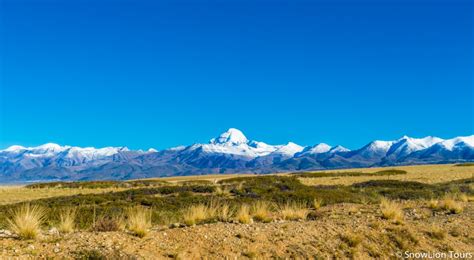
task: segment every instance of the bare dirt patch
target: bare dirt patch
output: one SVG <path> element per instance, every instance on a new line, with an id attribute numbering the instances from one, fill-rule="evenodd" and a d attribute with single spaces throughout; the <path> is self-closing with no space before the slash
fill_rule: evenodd
<path id="1" fill-rule="evenodd" d="M 207 224 L 190 227 L 178 228 L 156 227 L 145 237 L 141 239 L 124 232 L 78 232 L 62 236 L 49 234 L 36 241 L 23 241 L 12 238 L 0 238 L 0 258 L 5 257 L 76 258 L 93 256 L 97 257 L 151 259 L 183 258 L 190 259 L 201 257 L 209 259 L 236 258 L 268 258 L 272 257 L 289 258 L 356 258 L 360 259 L 377 258 L 396 258 L 396 253 L 405 251 L 416 252 L 474 252 L 474 225 L 472 218 L 474 211 L 474 203 L 466 201 L 463 205 L 465 209 L 461 214 L 450 214 L 444 211 L 434 211 L 428 208 L 428 203 L 424 201 L 408 201 L 402 203 L 405 220 L 402 224 L 395 224 L 382 218 L 378 205 L 348 204 L 344 203 L 320 208 L 313 221 L 280 221 L 269 223 L 240 224 L 224 223 Z M 443 236 L 432 236 L 439 233 Z"/>

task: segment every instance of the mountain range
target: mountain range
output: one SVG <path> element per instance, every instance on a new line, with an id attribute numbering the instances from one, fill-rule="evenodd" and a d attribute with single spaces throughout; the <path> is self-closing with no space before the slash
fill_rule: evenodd
<path id="1" fill-rule="evenodd" d="M 264 173 L 363 167 L 459 162 L 474 161 L 474 135 L 449 139 L 443 139 L 435 137 L 415 138 L 404 136 L 394 141 L 373 141 L 358 149 L 351 150 L 339 145 L 333 146 L 323 143 L 312 146 L 301 146 L 292 142 L 282 145 L 272 145 L 257 141 L 250 140 L 238 129 L 232 128 L 205 144 L 197 144 L 176 147 L 160 151 L 154 149 L 144 150 L 130 150 L 126 147 L 84 148 L 50 143 L 35 147 L 12 146 L 0 151 L 0 182 L 23 182 L 65 180 L 119 180 L 154 177 L 218 173 Z"/>

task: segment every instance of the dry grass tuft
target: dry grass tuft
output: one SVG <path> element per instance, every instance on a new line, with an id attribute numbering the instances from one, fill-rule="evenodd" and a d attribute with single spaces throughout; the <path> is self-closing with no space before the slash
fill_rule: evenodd
<path id="1" fill-rule="evenodd" d="M 147 235 L 148 232 L 152 225 L 151 218 L 152 213 L 151 210 L 143 207 L 136 207 L 128 209 L 127 216 L 127 223 L 126 223 L 129 230 L 135 235 L 141 238 Z"/>
<path id="2" fill-rule="evenodd" d="M 434 225 L 433 224 L 428 232 L 427 230 L 427 234 L 431 237 L 438 240 L 443 240 L 446 236 L 446 231 L 445 231 L 439 227 Z"/>
<path id="3" fill-rule="evenodd" d="M 235 213 L 235 209 L 230 206 L 230 205 L 226 203 L 222 203 L 224 204 L 221 204 L 217 213 L 217 219 L 220 221 L 225 222 L 229 222 L 232 218 Z"/>
<path id="4" fill-rule="evenodd" d="M 73 232 L 75 229 L 76 210 L 72 208 L 68 208 L 61 211 L 59 217 L 60 223 L 59 221 L 58 230 L 59 232 L 64 234 Z"/>
<path id="5" fill-rule="evenodd" d="M 12 211 L 12 218 L 7 220 L 9 225 L 9 228 L 15 233 L 22 239 L 33 239 L 37 238 L 40 233 L 40 229 L 43 222 L 45 218 L 46 212 L 42 207 L 35 205 L 31 206 L 30 204 L 24 204 Z"/>
<path id="6" fill-rule="evenodd" d="M 313 201 L 312 205 L 315 210 L 317 210 L 321 207 L 323 203 L 322 199 L 318 199 L 316 197 Z"/>
<path id="7" fill-rule="evenodd" d="M 224 186 L 225 187 L 221 186 L 216 186 L 215 189 L 215 194 L 218 196 L 224 196 L 222 197 L 230 196 L 231 194 L 230 190 L 229 188 Z"/>
<path id="8" fill-rule="evenodd" d="M 439 208 L 439 201 L 434 199 L 431 199 L 428 203 L 428 207 L 433 210 L 438 210 Z"/>
<path id="9" fill-rule="evenodd" d="M 341 240 L 344 242 L 349 246 L 353 248 L 358 246 L 362 241 L 362 236 L 352 233 L 348 233 L 341 235 Z"/>
<path id="10" fill-rule="evenodd" d="M 286 220 L 298 220 L 302 219 L 302 220 L 306 219 L 309 213 L 309 209 L 307 207 L 306 203 L 298 202 L 288 202 L 285 204 L 280 206 L 279 208 L 279 212 L 282 218 Z"/>
<path id="11" fill-rule="evenodd" d="M 253 204 L 252 204 L 250 212 L 251 212 L 251 215 L 255 221 L 263 222 L 267 223 L 272 221 L 273 220 L 272 215 L 272 204 L 268 202 L 264 201 L 258 201 Z"/>
<path id="12" fill-rule="evenodd" d="M 462 205 L 458 202 L 456 202 L 453 198 L 449 197 L 445 197 L 441 202 L 440 200 L 440 208 L 448 211 L 453 214 L 458 214 L 462 212 L 463 210 L 463 209 Z"/>
<path id="13" fill-rule="evenodd" d="M 469 197 L 464 193 L 460 193 L 458 197 L 460 201 L 464 202 L 468 202 L 469 201 Z"/>
<path id="14" fill-rule="evenodd" d="M 402 223 L 404 218 L 404 214 L 402 209 L 399 204 L 393 201 L 388 200 L 384 198 L 383 198 L 380 204 L 380 208 L 382 212 L 382 215 L 384 219 L 392 220 L 394 223 L 398 224 Z"/>
<path id="15" fill-rule="evenodd" d="M 228 219 L 230 214 L 232 213 L 230 207 L 226 204 L 222 204 L 212 199 L 209 203 L 205 204 L 201 204 L 193 205 L 185 209 L 183 213 L 183 220 L 186 225 L 195 225 L 207 220 L 211 220 Z"/>
<path id="16" fill-rule="evenodd" d="M 251 218 L 249 206 L 245 204 L 241 205 L 237 212 L 235 217 L 237 221 L 243 224 L 248 224 L 252 222 L 252 218 Z"/>
<path id="17" fill-rule="evenodd" d="M 202 204 L 197 204 L 199 205 L 193 205 L 184 210 L 183 215 L 183 219 L 185 224 L 190 226 L 198 223 L 206 219 L 208 215 L 208 213 L 206 205 Z"/>

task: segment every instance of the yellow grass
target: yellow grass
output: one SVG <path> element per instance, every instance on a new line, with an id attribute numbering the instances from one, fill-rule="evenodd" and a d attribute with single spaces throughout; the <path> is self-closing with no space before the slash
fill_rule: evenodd
<path id="1" fill-rule="evenodd" d="M 37 238 L 40 233 L 40 229 L 45 217 L 46 213 L 44 209 L 36 205 L 24 204 L 12 211 L 12 217 L 8 220 L 9 228 L 15 233 L 22 239 L 33 239 Z"/>
<path id="2" fill-rule="evenodd" d="M 439 208 L 439 201 L 434 199 L 431 199 L 428 203 L 428 207 L 431 209 L 436 210 Z"/>
<path id="3" fill-rule="evenodd" d="M 61 211 L 59 217 L 60 221 L 58 227 L 58 231 L 62 233 L 69 233 L 73 232 L 75 228 L 75 224 L 76 212 L 73 208 L 68 208 Z"/>
<path id="4" fill-rule="evenodd" d="M 252 222 L 252 219 L 250 214 L 250 210 L 248 205 L 242 204 L 244 205 L 241 205 L 237 212 L 235 217 L 237 221 L 243 224 L 248 224 Z"/>
<path id="5" fill-rule="evenodd" d="M 230 189 L 228 187 L 216 186 L 215 190 L 215 194 L 219 196 L 230 196 L 231 194 Z"/>
<path id="6" fill-rule="evenodd" d="M 199 204 L 197 205 L 193 205 L 185 209 L 183 213 L 183 220 L 186 225 L 194 225 L 201 221 L 206 219 L 207 215 L 207 209 L 205 205 L 203 204 Z"/>
<path id="7" fill-rule="evenodd" d="M 220 205 L 220 206 L 217 213 L 217 218 L 219 221 L 226 222 L 230 221 L 235 212 L 234 208 L 231 208 L 228 203 L 224 203 Z"/>
<path id="8" fill-rule="evenodd" d="M 185 209 L 183 213 L 183 220 L 186 225 L 194 225 L 205 220 L 218 219 L 220 215 L 220 217 L 226 218 L 225 214 L 230 214 L 230 210 L 227 204 L 227 209 L 223 209 L 224 206 L 217 202 L 213 200 L 207 204 L 201 204 L 193 205 Z"/>
<path id="9" fill-rule="evenodd" d="M 302 220 L 306 219 L 308 214 L 309 214 L 309 209 L 308 209 L 306 204 L 301 202 L 288 202 L 285 204 L 280 206 L 279 209 L 279 213 L 282 218 L 286 220 L 298 220 L 302 219 Z"/>
<path id="10" fill-rule="evenodd" d="M 446 231 L 445 231 L 438 226 L 437 226 L 433 224 L 427 232 L 428 235 L 433 238 L 439 240 L 443 240 L 446 236 Z"/>
<path id="11" fill-rule="evenodd" d="M 12 204 L 22 202 L 26 202 L 38 199 L 48 198 L 62 196 L 69 196 L 81 194 L 97 194 L 111 192 L 122 191 L 127 189 L 125 188 L 110 188 L 98 189 L 76 188 L 55 188 L 33 189 L 26 188 L 22 186 L 0 186 L 0 205 Z"/>
<path id="12" fill-rule="evenodd" d="M 459 200 L 463 202 L 468 202 L 469 200 L 469 199 L 468 195 L 467 195 L 463 193 L 462 193 L 458 195 Z"/>
<path id="13" fill-rule="evenodd" d="M 205 175 L 183 176 L 166 177 L 158 178 L 151 178 L 151 180 L 161 180 L 166 181 L 172 183 L 182 182 L 189 181 L 197 181 L 202 180 L 206 181 L 217 182 L 221 180 L 238 177 L 253 177 L 256 175 L 254 174 L 248 174 L 242 173 L 244 174 L 213 174 Z"/>
<path id="14" fill-rule="evenodd" d="M 148 232 L 152 225 L 151 218 L 151 210 L 143 207 L 133 207 L 135 208 L 130 208 L 127 213 L 127 219 L 126 223 L 128 230 L 132 232 L 135 235 L 141 238 L 147 235 Z"/>
<path id="15" fill-rule="evenodd" d="M 399 204 L 393 201 L 388 200 L 384 198 L 381 202 L 380 204 L 380 208 L 382 213 L 383 218 L 390 220 L 392 220 L 394 223 L 399 224 L 403 222 L 404 216 L 403 210 Z"/>
<path id="16" fill-rule="evenodd" d="M 271 210 L 272 206 L 269 202 L 263 201 L 258 201 L 254 203 L 253 203 L 250 210 L 252 216 L 254 220 L 262 222 L 271 222 L 272 220 L 272 214 Z"/>
<path id="17" fill-rule="evenodd" d="M 333 177 L 311 178 L 299 178 L 302 183 L 308 185 L 349 185 L 356 183 L 372 180 L 386 180 L 415 181 L 425 183 L 439 183 L 474 177 L 474 167 L 457 167 L 452 164 L 448 164 L 444 165 L 424 165 L 410 166 L 390 167 L 390 169 L 406 170 L 408 174 L 387 176 L 355 176 Z M 382 170 L 386 170 L 388 168 L 359 168 L 361 169 L 353 168 L 355 169 L 335 170 L 329 170 L 324 172 L 343 172 L 352 171 L 372 173 Z"/>
<path id="18" fill-rule="evenodd" d="M 462 212 L 463 210 L 463 209 L 462 205 L 458 202 L 456 202 L 453 198 L 449 197 L 445 197 L 444 199 L 440 201 L 439 206 L 442 209 L 447 210 L 451 213 L 454 214 L 458 214 Z"/>
<path id="19" fill-rule="evenodd" d="M 315 198 L 313 201 L 313 208 L 317 210 L 322 206 L 323 201 L 320 199 Z"/>

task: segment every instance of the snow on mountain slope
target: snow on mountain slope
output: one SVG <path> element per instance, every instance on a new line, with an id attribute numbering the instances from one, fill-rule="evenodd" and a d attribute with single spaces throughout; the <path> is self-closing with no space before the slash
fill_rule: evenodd
<path id="1" fill-rule="evenodd" d="M 443 141 L 438 144 L 446 149 L 451 151 L 457 147 L 466 147 L 464 146 L 474 147 L 474 135 L 470 135 L 472 136 L 460 137 L 458 137 L 446 140 Z"/>
<path id="2" fill-rule="evenodd" d="M 154 177 L 164 175 L 216 173 L 232 173 L 243 172 L 266 173 L 282 171 L 397 165 L 427 163 L 459 162 L 474 161 L 474 135 L 444 140 L 436 137 L 414 138 L 406 136 L 393 141 L 373 141 L 359 149 L 351 151 L 339 145 L 334 147 L 323 143 L 306 147 L 290 142 L 283 145 L 272 145 L 248 139 L 239 129 L 231 128 L 207 143 L 175 147 L 160 151 L 152 149 L 145 151 L 139 150 L 131 151 L 124 147 L 107 147 L 103 148 L 63 146 L 53 143 L 49 143 L 35 147 L 27 147 L 15 145 L 0 151 L 0 181 L 11 181 L 39 179 L 107 179 Z"/>
<path id="3" fill-rule="evenodd" d="M 272 153 L 276 154 L 280 154 L 291 157 L 300 152 L 303 151 L 304 147 L 301 146 L 292 142 L 288 142 L 286 145 L 278 146 L 278 148 L 273 152 Z"/>
<path id="4" fill-rule="evenodd" d="M 331 153 L 345 152 L 349 152 L 351 150 L 339 145 L 336 146 L 331 148 L 328 152 Z"/>
<path id="5" fill-rule="evenodd" d="M 413 152 L 425 149 L 434 145 L 435 144 L 443 141 L 443 139 L 435 137 L 430 136 L 423 138 L 412 138 L 407 136 L 403 136 L 403 137 L 393 142 L 393 144 L 387 152 L 387 156 L 395 155 L 398 156 L 402 156 L 407 155 Z"/>
<path id="6" fill-rule="evenodd" d="M 248 141 L 244 134 L 239 130 L 234 128 L 231 128 L 217 137 L 210 140 L 210 144 L 219 145 L 228 145 L 228 146 L 244 144 L 248 143 Z"/>
<path id="7" fill-rule="evenodd" d="M 225 154 L 242 156 L 252 158 L 268 155 L 278 149 L 278 147 L 266 144 L 266 143 L 254 141 L 249 141 L 245 136 L 239 129 L 231 128 L 225 132 L 221 134 L 217 137 L 210 140 L 208 144 L 195 144 L 185 149 L 191 151 L 193 151 L 197 149 L 201 149 L 204 153 L 213 154 Z"/>
<path id="8" fill-rule="evenodd" d="M 332 147 L 324 143 L 322 143 L 312 146 L 305 147 L 302 151 L 296 154 L 295 156 L 301 157 L 302 156 L 318 154 L 325 153 L 330 151 Z"/>

